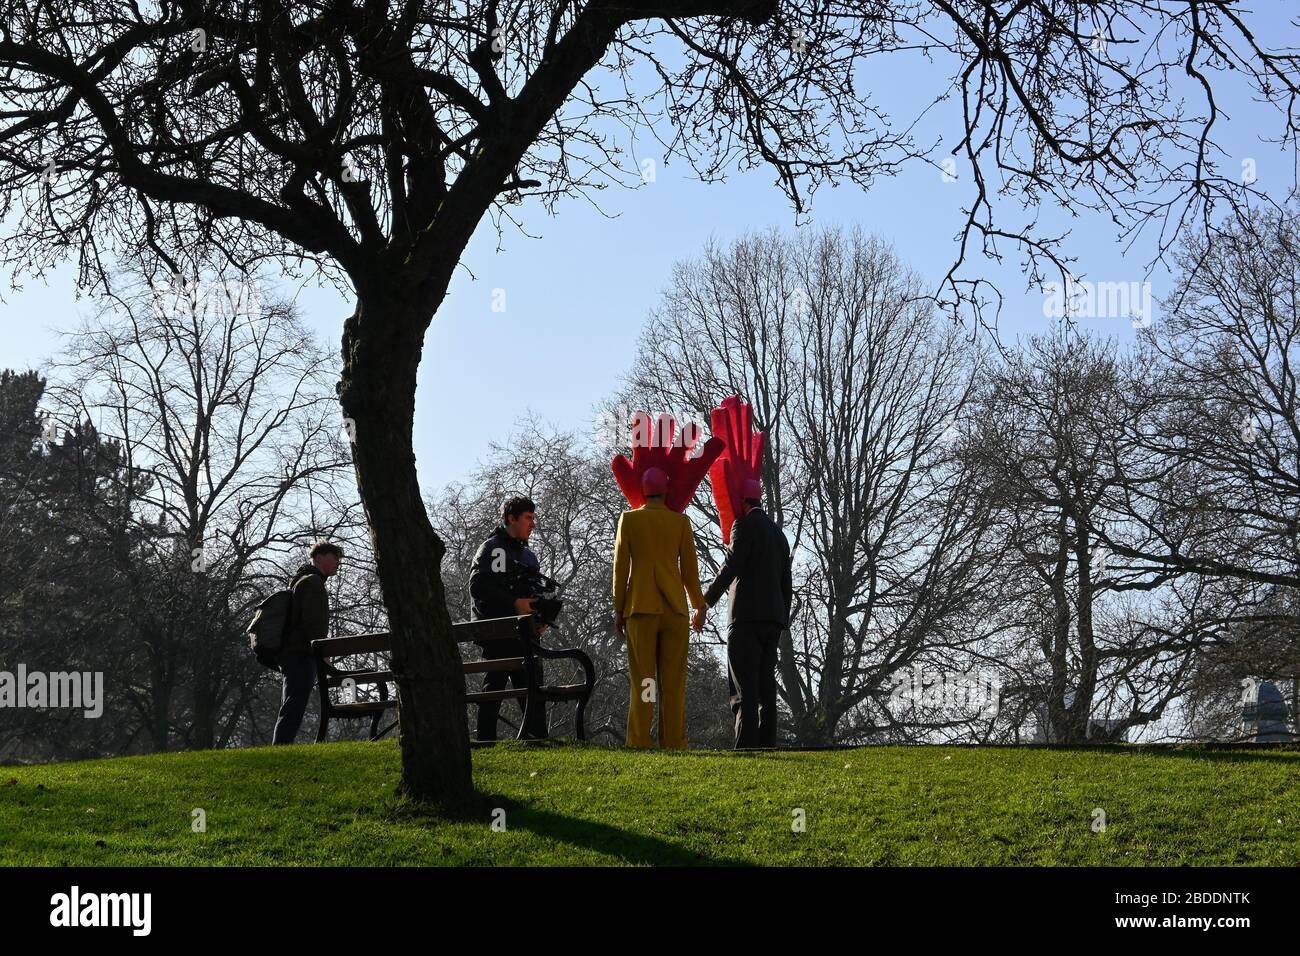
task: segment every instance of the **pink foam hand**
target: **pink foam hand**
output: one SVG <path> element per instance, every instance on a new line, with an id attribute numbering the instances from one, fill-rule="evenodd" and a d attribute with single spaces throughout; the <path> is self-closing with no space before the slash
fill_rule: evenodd
<path id="1" fill-rule="evenodd" d="M 611 464 L 615 477 L 631 508 L 635 509 L 641 507 L 645 501 L 641 483 L 643 474 L 651 467 L 658 467 L 666 471 L 667 457 L 665 448 L 634 444 L 631 462 L 623 455 L 616 456 Z"/>
<path id="2" fill-rule="evenodd" d="M 732 503 L 730 472 L 730 459 L 722 456 L 712 464 L 710 471 L 710 483 L 719 517 L 724 546 L 730 543 L 730 532 L 737 513 Z"/>
<path id="3" fill-rule="evenodd" d="M 698 441 L 697 436 L 688 447 L 683 443 L 679 448 L 680 454 L 669 458 L 673 460 L 672 468 L 668 469 L 669 485 L 665 503 L 669 508 L 680 513 L 685 511 L 693 499 L 697 488 L 712 465 L 725 450 L 725 442 L 713 436 L 704 445 L 699 455 L 689 459 L 687 455 Z"/>
<path id="4" fill-rule="evenodd" d="M 635 509 L 644 504 L 644 497 L 641 490 L 640 479 L 635 470 L 633 463 L 625 456 L 620 454 L 613 459 L 611 465 L 616 481 L 629 504 L 630 508 Z"/>
<path id="5" fill-rule="evenodd" d="M 743 473 L 737 475 L 739 480 L 759 477 L 765 441 L 764 433 L 753 431 L 752 406 L 739 400 L 738 396 L 731 396 L 723 402 L 727 430 L 726 439 L 733 452 L 731 457 L 747 466 Z"/>
<path id="6" fill-rule="evenodd" d="M 662 428 L 643 411 L 634 414 L 633 455 L 630 461 L 623 455 L 616 456 L 610 464 L 617 482 L 631 508 L 636 509 L 645 503 L 640 479 L 650 467 L 659 467 L 668 477 L 668 488 L 665 498 L 665 506 L 682 513 L 689 504 L 705 473 L 725 447 L 722 441 L 710 438 L 697 458 L 688 459 L 688 455 L 698 441 L 698 433 L 695 429 L 683 430 L 683 440 L 675 443 L 676 421 L 670 416 L 664 416 Z"/>
<path id="7" fill-rule="evenodd" d="M 713 465 L 710 471 L 711 484 L 719 516 L 724 544 L 729 544 L 732 525 L 741 512 L 741 489 L 746 479 L 761 479 L 762 463 L 765 446 L 765 433 L 753 431 L 752 407 L 734 395 L 723 400 L 721 406 L 711 411 L 711 427 L 715 437 L 719 437 L 727 444 L 724 453 Z"/>

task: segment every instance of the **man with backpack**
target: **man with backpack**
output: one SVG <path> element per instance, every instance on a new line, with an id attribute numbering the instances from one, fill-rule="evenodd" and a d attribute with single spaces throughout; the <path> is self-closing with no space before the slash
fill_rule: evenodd
<path id="1" fill-rule="evenodd" d="M 343 556 L 342 547 L 328 541 L 316 543 L 310 551 L 310 562 L 301 566 L 290 578 L 292 597 L 281 650 L 276 661 L 282 673 L 282 701 L 273 735 L 273 745 L 293 743 L 301 725 L 309 697 L 315 682 L 315 666 L 310 647 L 311 640 L 327 637 L 329 620 L 329 604 L 326 579 L 336 574 Z"/>

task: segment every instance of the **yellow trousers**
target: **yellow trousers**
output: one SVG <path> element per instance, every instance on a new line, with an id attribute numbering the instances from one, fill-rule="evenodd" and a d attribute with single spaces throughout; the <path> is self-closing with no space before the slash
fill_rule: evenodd
<path id="1" fill-rule="evenodd" d="M 685 698 L 689 636 L 688 617 L 672 612 L 660 614 L 633 614 L 625 620 L 630 680 L 630 695 L 626 743 L 627 747 L 652 748 L 651 728 L 656 700 L 659 705 L 659 747 L 666 749 L 687 749 Z"/>

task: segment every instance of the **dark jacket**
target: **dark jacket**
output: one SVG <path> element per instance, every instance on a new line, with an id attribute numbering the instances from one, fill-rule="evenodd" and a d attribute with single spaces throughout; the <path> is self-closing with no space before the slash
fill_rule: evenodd
<path id="1" fill-rule="evenodd" d="M 761 508 L 753 508 L 733 524 L 731 550 L 718 576 L 705 593 L 705 600 L 709 606 L 716 604 L 724 590 L 729 590 L 728 622 L 766 621 L 779 623 L 783 627 L 788 627 L 793 594 L 789 545 L 783 532 Z"/>
<path id="2" fill-rule="evenodd" d="M 471 620 L 476 620 L 516 615 L 514 602 L 517 598 L 532 597 L 533 592 L 522 579 L 522 571 L 529 570 L 540 573 L 540 566 L 537 558 L 524 542 L 511 536 L 504 526 L 499 526 L 480 547 L 475 555 L 469 581 L 471 601 Z"/>
<path id="3" fill-rule="evenodd" d="M 329 619 L 329 604 L 325 576 L 310 562 L 300 567 L 289 579 L 292 592 L 290 615 L 285 641 L 285 650 L 289 652 L 309 653 L 311 640 L 324 638 L 328 635 Z"/>

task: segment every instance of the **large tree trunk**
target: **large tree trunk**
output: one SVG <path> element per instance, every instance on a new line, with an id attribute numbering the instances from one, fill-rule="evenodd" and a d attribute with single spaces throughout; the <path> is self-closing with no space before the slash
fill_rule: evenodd
<path id="1" fill-rule="evenodd" d="M 360 495 L 366 510 L 379 579 L 392 631 L 392 666 L 398 691 L 401 724 L 402 792 L 411 798 L 434 802 L 450 810 L 468 807 L 473 791 L 462 663 L 452 632 L 439 568 L 445 549 L 429 522 L 419 490 L 412 440 L 416 379 L 424 332 L 438 303 L 425 305 L 394 292 L 360 291 L 356 313 L 344 325 L 342 378 L 338 388 L 344 415 L 351 420 L 354 461 Z"/>
<path id="2" fill-rule="evenodd" d="M 170 731 L 170 706 L 174 683 L 174 670 L 165 658 L 170 656 L 164 647 L 155 646 L 152 650 L 150 690 L 150 735 L 153 752 L 159 753 L 168 751 Z"/>
<path id="3" fill-rule="evenodd" d="M 192 693 L 193 718 L 188 749 L 195 750 L 213 749 L 215 745 L 215 703 L 209 688 L 202 683 L 196 683 Z"/>
<path id="4" fill-rule="evenodd" d="M 197 644 L 191 647 L 192 667 L 191 703 L 192 715 L 189 736 L 189 748 L 193 750 L 213 749 L 215 742 L 215 729 L 217 705 L 217 677 L 219 648 L 216 642 L 226 636 L 216 634 L 196 617 L 191 632 L 197 639 Z"/>

